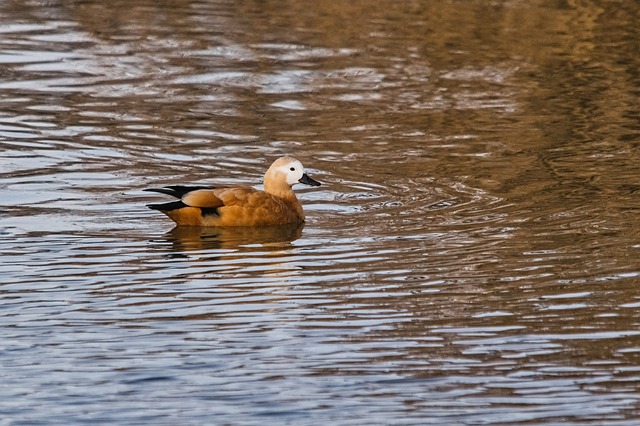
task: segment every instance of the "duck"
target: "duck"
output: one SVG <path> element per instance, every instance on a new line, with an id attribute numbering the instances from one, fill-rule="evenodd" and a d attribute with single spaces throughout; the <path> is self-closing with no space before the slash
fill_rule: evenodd
<path id="1" fill-rule="evenodd" d="M 148 208 L 162 212 L 178 225 L 212 227 L 270 226 L 275 225 L 302 224 L 305 220 L 304 211 L 292 188 L 297 183 L 318 187 L 321 183 L 313 179 L 305 173 L 302 163 L 292 156 L 283 156 L 274 161 L 264 175 L 264 190 L 259 190 L 249 186 L 234 187 L 192 186 L 173 185 L 160 188 L 150 188 L 144 190 L 173 196 L 179 200 L 157 204 L 147 204 Z"/>

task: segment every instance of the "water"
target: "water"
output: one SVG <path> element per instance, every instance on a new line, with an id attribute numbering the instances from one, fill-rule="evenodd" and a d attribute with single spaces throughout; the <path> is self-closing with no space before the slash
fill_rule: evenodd
<path id="1" fill-rule="evenodd" d="M 639 6 L 633 2 L 455 2 L 336 1 L 302 2 L 249 1 L 89 2 L 7 2 L 0 7 L 0 424 L 538 424 L 542 423 L 635 425 L 640 417 L 640 210 L 638 30 Z M 254 230 L 174 229 L 166 217 L 143 206 L 160 198 L 141 190 L 175 183 L 258 184 L 268 164 L 283 153 L 296 155 L 323 187 L 296 189 L 309 217 L 304 226 Z"/>

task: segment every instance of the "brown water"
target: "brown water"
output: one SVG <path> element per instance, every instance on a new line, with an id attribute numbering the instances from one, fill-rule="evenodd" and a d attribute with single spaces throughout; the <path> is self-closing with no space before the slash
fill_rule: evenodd
<path id="1" fill-rule="evenodd" d="M 632 1 L 251 1 L 78 1 L 3 1 L 0 11 L 0 424 L 462 424 L 639 424 L 640 408 L 640 5 Z M 257 184 L 270 161 L 283 154 L 295 154 L 324 186 L 297 189 L 309 217 L 303 229 L 229 230 L 174 229 L 166 217 L 143 206 L 159 199 L 143 188 L 176 183 Z"/>

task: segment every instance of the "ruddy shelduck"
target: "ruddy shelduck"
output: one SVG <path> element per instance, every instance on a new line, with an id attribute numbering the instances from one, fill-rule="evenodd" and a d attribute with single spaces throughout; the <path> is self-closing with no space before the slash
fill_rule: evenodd
<path id="1" fill-rule="evenodd" d="M 293 191 L 292 186 L 297 183 L 315 186 L 321 185 L 305 173 L 302 163 L 289 155 L 277 159 L 268 169 L 264 177 L 264 191 L 249 187 L 170 186 L 145 190 L 171 195 L 179 199 L 178 201 L 146 205 L 151 209 L 161 211 L 179 225 L 215 227 L 250 226 L 282 225 L 304 222 L 305 218 L 302 206 Z"/>

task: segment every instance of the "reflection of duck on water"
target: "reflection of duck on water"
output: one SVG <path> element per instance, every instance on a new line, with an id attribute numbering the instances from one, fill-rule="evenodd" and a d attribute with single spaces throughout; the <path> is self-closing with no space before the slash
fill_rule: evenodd
<path id="1" fill-rule="evenodd" d="M 304 223 L 296 224 L 277 225 L 254 227 L 207 227 L 177 226 L 167 234 L 167 239 L 173 244 L 174 250 L 180 252 L 213 249 L 231 249 L 243 246 L 259 244 L 265 247 L 273 245 L 274 249 L 280 249 L 301 236 Z"/>
<path id="2" fill-rule="evenodd" d="M 292 189 L 293 184 L 301 183 L 313 186 L 320 186 L 318 182 L 310 178 L 304 171 L 302 164 L 293 157 L 285 156 L 276 160 L 267 171 L 264 178 L 264 191 L 248 187 L 219 188 L 202 186 L 168 186 L 163 188 L 146 190 L 167 194 L 180 199 L 179 201 L 157 204 L 148 204 L 149 208 L 160 211 L 169 217 L 179 225 L 185 225 L 215 227 L 246 227 L 302 223 L 305 219 L 303 209 Z"/>

